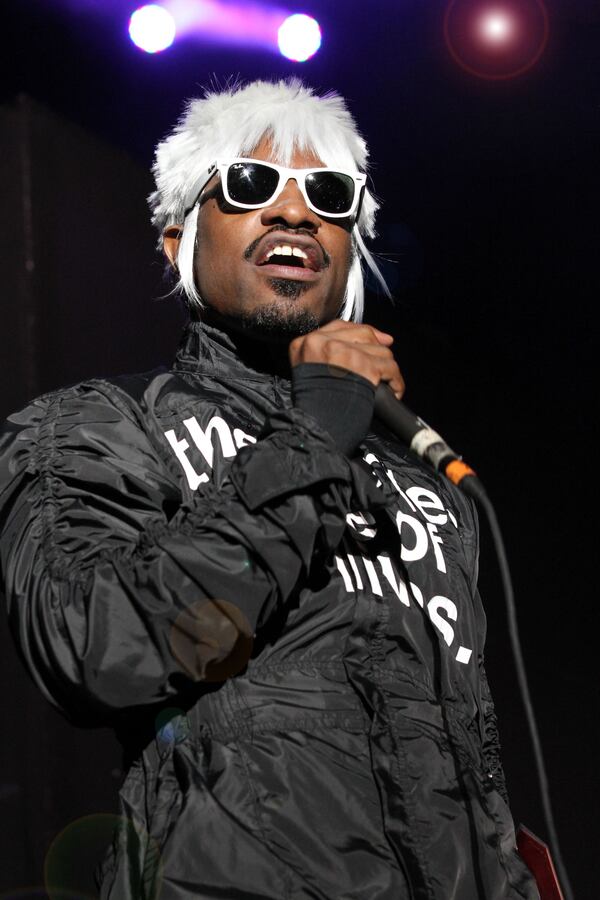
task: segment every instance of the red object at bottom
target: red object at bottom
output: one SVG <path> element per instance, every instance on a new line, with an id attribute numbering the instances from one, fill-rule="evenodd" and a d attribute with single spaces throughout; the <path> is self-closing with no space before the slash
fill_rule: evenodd
<path id="1" fill-rule="evenodd" d="M 565 900 L 561 890 L 548 846 L 524 826 L 520 825 L 516 833 L 518 853 L 534 876 L 540 895 L 541 900 Z"/>

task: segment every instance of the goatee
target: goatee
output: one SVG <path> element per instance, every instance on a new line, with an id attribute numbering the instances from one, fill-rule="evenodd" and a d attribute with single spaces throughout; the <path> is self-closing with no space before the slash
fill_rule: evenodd
<path id="1" fill-rule="evenodd" d="M 283 299 L 246 311 L 242 311 L 235 317 L 244 330 L 256 337 L 267 340 L 280 338 L 289 341 L 297 336 L 309 333 L 318 328 L 319 320 L 311 311 L 296 304 L 297 299 L 309 287 L 303 283 L 290 279 L 270 279 L 269 283 L 274 292 Z"/>

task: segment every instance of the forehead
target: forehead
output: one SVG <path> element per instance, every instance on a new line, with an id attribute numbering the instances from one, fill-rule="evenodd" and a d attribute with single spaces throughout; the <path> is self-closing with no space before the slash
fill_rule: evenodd
<path id="1" fill-rule="evenodd" d="M 293 168 L 325 167 L 325 164 L 313 150 L 307 147 L 303 148 L 294 145 L 289 161 L 286 164 Z M 272 139 L 268 136 L 264 136 L 254 148 L 246 154 L 250 157 L 265 161 L 283 164 L 281 157 L 274 152 Z"/>

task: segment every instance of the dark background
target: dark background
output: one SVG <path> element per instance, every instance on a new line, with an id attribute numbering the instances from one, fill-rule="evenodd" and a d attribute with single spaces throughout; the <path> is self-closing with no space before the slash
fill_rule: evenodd
<path id="1" fill-rule="evenodd" d="M 175 300 L 163 298 L 167 290 L 145 204 L 154 145 L 172 126 L 187 98 L 213 78 L 301 76 L 318 89 L 336 89 L 346 97 L 370 143 L 376 192 L 384 200 L 376 249 L 383 257 L 395 304 L 372 293 L 365 318 L 395 332 L 397 353 L 408 384 L 407 400 L 477 467 L 494 501 L 504 530 L 515 583 L 522 639 L 548 770 L 561 844 L 577 899 L 597 897 L 597 742 L 595 532 L 595 389 L 592 385 L 593 301 L 597 301 L 598 194 L 597 184 L 600 95 L 600 7 L 591 0 L 547 0 L 551 39 L 535 68 L 515 79 L 491 81 L 469 75 L 454 63 L 442 41 L 443 0 L 309 0 L 286 7 L 316 15 L 327 37 L 319 54 L 297 65 L 266 51 L 235 49 L 188 40 L 155 57 L 138 52 L 126 37 L 127 3 L 20 2 L 2 13 L 4 73 L 1 80 L 0 257 L 5 275 L 2 303 L 0 413 L 7 414 L 38 393 L 87 376 L 151 368 L 172 358 L 183 316 Z M 26 678 L 2 622 L 0 657 L 4 710 L 0 760 L 0 897 L 41 897 L 44 859 L 60 834 L 78 835 L 81 860 L 102 843 L 121 777 L 119 752 L 108 732 L 76 731 L 46 704 Z M 480 582 L 489 617 L 488 668 L 499 716 L 514 817 L 546 839 L 530 746 L 510 653 L 496 566 L 484 528 Z"/>

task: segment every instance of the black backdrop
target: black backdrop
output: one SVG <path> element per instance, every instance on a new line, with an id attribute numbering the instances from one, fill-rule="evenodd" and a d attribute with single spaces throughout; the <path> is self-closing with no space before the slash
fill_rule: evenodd
<path id="1" fill-rule="evenodd" d="M 9 13 L 9 45 L 18 49 L 3 85 L 0 249 L 4 275 L 0 412 L 7 413 L 38 392 L 90 375 L 149 368 L 172 357 L 182 316 L 174 300 L 159 299 L 166 291 L 144 202 L 151 185 L 147 171 L 154 143 L 175 120 L 183 100 L 215 74 L 251 77 L 298 73 L 320 88 L 336 87 L 348 97 L 372 148 L 376 188 L 385 201 L 376 249 L 395 261 L 385 266 L 396 295 L 394 306 L 372 293 L 366 318 L 393 331 L 408 386 L 407 400 L 478 468 L 494 500 L 505 531 L 515 582 L 524 649 L 545 752 L 563 851 L 578 898 L 595 897 L 597 777 L 595 771 L 596 695 L 594 541 L 595 496 L 592 302 L 598 297 L 596 183 L 600 66 L 598 62 L 599 12 L 592 2 L 550 3 L 551 41 L 537 68 L 511 83 L 480 82 L 454 67 L 445 52 L 438 25 L 445 3 L 370 3 L 369 13 L 355 0 L 344 3 L 345 21 L 338 22 L 334 0 L 315 0 L 312 6 L 331 38 L 321 53 L 301 71 L 275 57 L 194 44 L 153 59 L 132 52 L 108 18 L 95 18 L 83 5 L 69 17 L 32 0 Z M 120 777 L 119 754 L 108 733 L 75 731 L 39 698 L 18 664 L 3 623 L 0 638 L 5 732 L 0 747 L 0 844 L 0 892 L 42 884 L 42 862 L 54 838 L 71 822 L 112 809 Z M 511 660 L 495 562 L 484 530 L 480 583 L 489 616 L 488 667 L 499 714 L 514 817 L 545 837 L 530 750 Z"/>

